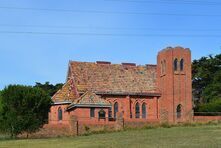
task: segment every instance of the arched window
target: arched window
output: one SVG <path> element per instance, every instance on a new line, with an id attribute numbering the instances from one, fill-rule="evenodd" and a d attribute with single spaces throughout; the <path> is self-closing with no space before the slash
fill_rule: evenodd
<path id="1" fill-rule="evenodd" d="M 163 74 L 164 73 L 163 68 L 163 61 L 161 61 L 161 74 Z"/>
<path id="2" fill-rule="evenodd" d="M 116 115 L 118 111 L 118 104 L 117 101 L 114 105 L 114 118 L 116 118 Z"/>
<path id="3" fill-rule="evenodd" d="M 95 108 L 90 108 L 90 116 L 91 118 L 95 117 Z"/>
<path id="4" fill-rule="evenodd" d="M 146 103 L 143 103 L 142 106 L 142 118 L 146 118 Z"/>
<path id="5" fill-rule="evenodd" d="M 177 107 L 176 111 L 177 115 L 177 118 L 181 118 L 182 110 L 181 105 L 180 103 Z"/>
<path id="6" fill-rule="evenodd" d="M 165 74 L 166 71 L 166 60 L 164 60 L 163 63 L 163 70 Z"/>
<path id="7" fill-rule="evenodd" d="M 178 61 L 179 60 L 175 59 L 173 64 L 174 66 L 174 71 L 177 71 L 178 69 Z"/>
<path id="8" fill-rule="evenodd" d="M 62 110 L 60 106 L 58 109 L 58 121 L 61 121 L 62 119 Z"/>
<path id="9" fill-rule="evenodd" d="M 111 118 L 112 118 L 112 107 L 108 108 L 108 117 Z"/>
<path id="10" fill-rule="evenodd" d="M 140 107 L 138 101 L 135 106 L 135 116 L 136 118 L 140 118 Z"/>
<path id="11" fill-rule="evenodd" d="M 184 69 L 184 61 L 185 60 L 181 59 L 180 64 L 180 70 L 183 71 Z"/>
<path id="12" fill-rule="evenodd" d="M 99 120 L 100 119 L 105 119 L 106 115 L 106 113 L 102 108 L 98 113 Z"/>

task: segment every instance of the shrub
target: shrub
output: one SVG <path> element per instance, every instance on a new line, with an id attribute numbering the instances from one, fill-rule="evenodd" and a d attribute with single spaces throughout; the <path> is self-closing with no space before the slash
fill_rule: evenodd
<path id="1" fill-rule="evenodd" d="M 161 127 L 166 128 L 171 128 L 173 126 L 166 122 L 164 123 L 163 124 L 162 122 Z"/>
<path id="2" fill-rule="evenodd" d="M 208 116 L 214 116 L 221 115 L 221 100 L 219 99 L 217 99 L 213 101 L 206 104 L 203 104 L 199 106 L 198 111 L 200 113 L 195 113 L 195 115 Z"/>
<path id="3" fill-rule="evenodd" d="M 87 126 L 84 127 L 86 132 L 89 132 L 90 128 Z"/>

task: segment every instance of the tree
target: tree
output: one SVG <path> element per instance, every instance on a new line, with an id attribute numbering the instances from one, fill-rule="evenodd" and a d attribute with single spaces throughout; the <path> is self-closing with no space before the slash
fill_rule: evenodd
<path id="1" fill-rule="evenodd" d="M 211 102 L 214 103 L 214 100 L 221 99 L 221 54 L 217 54 L 219 55 L 213 56 L 203 57 L 198 60 L 194 60 L 192 64 L 192 73 L 193 79 L 192 77 L 193 83 L 193 95 L 195 99 L 195 103 L 196 107 L 195 106 L 195 111 L 199 111 L 199 108 L 201 108 L 203 104 L 207 104 Z"/>
<path id="2" fill-rule="evenodd" d="M 0 91 L 0 114 L 2 112 L 2 91 Z M 2 120 L 2 116 L 0 115 L 0 124 Z M 1 131 L 1 127 L 0 125 L 0 129 Z"/>
<path id="3" fill-rule="evenodd" d="M 1 98 L 2 91 L 0 89 L 0 112 L 2 108 L 2 101 L 1 103 L 2 100 L 2 96 Z"/>
<path id="4" fill-rule="evenodd" d="M 1 94 L 2 111 L 1 109 L 0 112 L 0 129 L 11 134 L 11 137 L 15 137 L 23 132 L 31 133 L 36 131 L 46 123 L 48 117 L 48 113 L 50 109 L 51 101 L 50 97 L 41 89 L 39 88 L 34 88 L 30 86 L 14 85 L 10 85 L 4 89 Z"/>
<path id="5" fill-rule="evenodd" d="M 47 94 L 51 97 L 64 85 L 61 83 L 59 83 L 55 85 L 50 84 L 49 82 L 45 82 L 45 84 L 42 84 L 38 82 L 37 81 L 34 87 L 40 88 L 42 89 L 47 93 L 49 93 Z"/>
<path id="6" fill-rule="evenodd" d="M 207 88 L 206 86 L 202 94 L 204 96 L 204 100 L 207 102 L 211 102 L 212 100 L 221 99 L 221 70 L 218 70 L 213 76 L 212 81 L 211 83 L 207 85 Z"/>

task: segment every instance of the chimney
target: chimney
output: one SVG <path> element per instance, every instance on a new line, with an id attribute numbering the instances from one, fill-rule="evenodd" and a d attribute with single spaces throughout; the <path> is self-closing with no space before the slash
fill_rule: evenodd
<path id="1" fill-rule="evenodd" d="M 157 65 L 151 64 L 146 64 L 146 67 L 149 68 L 156 68 Z"/>
<path id="2" fill-rule="evenodd" d="M 136 66 L 136 64 L 134 63 L 122 63 L 123 66 Z"/>
<path id="3" fill-rule="evenodd" d="M 102 61 L 96 61 L 97 64 L 103 64 L 110 65 L 111 63 L 112 62 Z"/>

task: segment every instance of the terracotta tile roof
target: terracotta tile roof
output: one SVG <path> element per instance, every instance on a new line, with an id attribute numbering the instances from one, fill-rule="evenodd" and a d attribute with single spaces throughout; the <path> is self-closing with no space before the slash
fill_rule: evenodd
<path id="1" fill-rule="evenodd" d="M 52 98 L 53 103 L 54 102 L 58 102 L 71 101 L 71 102 L 78 97 L 74 92 L 75 92 L 73 89 L 73 80 L 68 80 L 62 87 L 62 88 L 55 93 Z"/>
<path id="2" fill-rule="evenodd" d="M 104 106 L 109 107 L 112 105 L 109 102 L 101 98 L 101 97 L 90 91 L 87 91 L 87 92 L 82 95 L 82 96 L 77 99 L 75 99 L 71 105 L 70 104 L 69 108 L 72 107 L 78 106 L 79 107 L 106 107 Z"/>
<path id="3" fill-rule="evenodd" d="M 68 77 L 72 78 L 79 92 L 85 92 L 89 90 L 95 92 L 104 92 L 116 94 L 125 93 L 159 93 L 156 84 L 156 66 L 152 65 L 153 66 L 138 66 L 131 64 L 112 64 L 103 62 L 103 65 L 101 62 L 97 63 L 85 62 L 77 62 L 73 61 L 69 63 L 70 67 Z"/>

